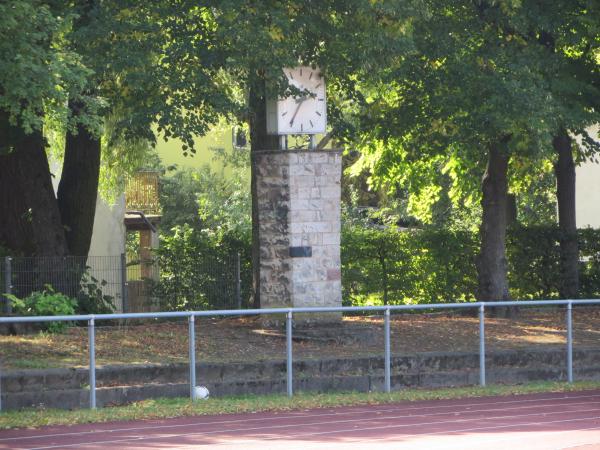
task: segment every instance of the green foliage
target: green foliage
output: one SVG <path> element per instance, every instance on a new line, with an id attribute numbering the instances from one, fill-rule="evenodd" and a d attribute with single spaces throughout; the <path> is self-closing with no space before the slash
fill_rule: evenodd
<path id="1" fill-rule="evenodd" d="M 343 297 L 345 304 L 383 304 L 387 300 L 389 304 L 430 303 L 473 300 L 477 281 L 474 261 L 477 254 L 478 239 L 476 234 L 468 231 L 453 231 L 430 228 L 401 230 L 391 227 L 375 227 L 362 224 L 350 223 L 343 226 L 342 233 L 342 267 Z M 517 299 L 558 299 L 561 281 L 559 244 L 561 233 L 557 226 L 537 226 L 533 227 L 513 227 L 508 231 L 507 250 L 511 297 Z M 578 232 L 580 252 L 580 298 L 600 298 L 600 230 L 584 229 Z"/>
<path id="2" fill-rule="evenodd" d="M 518 299 L 558 299 L 561 286 L 560 251 L 559 243 L 562 235 L 560 230 L 555 226 L 538 226 L 534 227 L 514 227 L 509 231 L 507 246 L 509 265 L 509 275 L 511 282 L 511 295 Z M 578 240 L 580 259 L 579 265 L 580 285 L 579 298 L 600 298 L 600 231 L 587 228 L 578 230 Z"/>
<path id="3" fill-rule="evenodd" d="M 102 288 L 108 284 L 105 280 L 99 280 L 86 271 L 83 275 L 80 284 L 80 291 L 77 298 L 77 314 L 108 314 L 115 311 L 114 299 L 112 296 L 104 294 Z"/>
<path id="4" fill-rule="evenodd" d="M 242 305 L 250 298 L 251 276 L 251 230 L 249 168 L 249 154 L 240 150 L 233 159 L 219 152 L 214 156 L 223 162 L 227 171 L 215 172 L 208 165 L 196 170 L 181 170 L 170 176 L 164 176 L 161 180 L 161 207 L 163 211 L 161 241 L 156 253 L 157 261 L 161 269 L 159 281 L 154 288 L 155 295 L 162 300 L 167 309 L 210 309 L 236 306 L 235 291 L 235 267 L 240 253 L 242 288 Z"/>
<path id="5" fill-rule="evenodd" d="M 80 56 L 69 48 L 65 36 L 71 28 L 74 15 L 66 8 L 61 10 L 39 0 L 17 0 L 0 3 L 0 93 L 0 112 L 8 114 L 8 123 L 20 129 L 0 130 L 0 149 L 11 148 L 10 140 L 19 138 L 18 133 L 29 133 L 42 128 L 44 115 L 57 115 L 66 116 L 66 106 L 68 98 L 80 95 L 91 71 L 83 65 Z"/>
<path id="6" fill-rule="evenodd" d="M 477 241 L 473 235 L 467 232 L 456 232 L 432 229 L 416 230 L 400 230 L 390 227 L 367 227 L 363 225 L 347 224 L 342 227 L 342 267 L 343 299 L 346 304 L 400 304 L 435 303 L 450 301 L 473 301 L 476 278 L 474 259 Z"/>
<path id="7" fill-rule="evenodd" d="M 160 246 L 156 251 L 156 259 L 161 268 L 160 279 L 154 288 L 154 295 L 161 299 L 163 308 L 170 310 L 217 309 L 236 307 L 235 290 L 235 267 L 238 251 L 241 259 L 242 303 L 250 297 L 249 289 L 251 284 L 250 249 L 250 233 L 238 234 L 221 230 L 217 232 L 207 229 L 196 229 L 186 225 L 175 227 L 169 235 L 162 236 Z"/>
<path id="8" fill-rule="evenodd" d="M 586 228 L 578 231 L 578 241 L 580 253 L 580 264 L 579 268 L 580 278 L 580 298 L 600 298 L 600 233 L 597 229 Z"/>
<path id="9" fill-rule="evenodd" d="M 198 169 L 177 170 L 172 174 L 168 172 L 161 179 L 160 201 L 163 214 L 161 225 L 162 230 L 169 230 L 176 226 L 186 224 L 198 229 L 208 228 L 234 234 L 245 234 L 249 232 L 251 226 L 249 172 L 249 155 L 247 151 L 241 150 L 235 150 L 233 156 L 215 149 L 215 159 L 224 166 L 222 171 L 216 172 L 208 164 Z"/>
<path id="10" fill-rule="evenodd" d="M 429 0 L 422 3 L 422 13 L 412 15 L 411 30 L 414 44 L 408 55 L 402 54 L 377 70 L 356 75 L 358 89 L 362 95 L 346 111 L 345 119 L 350 124 L 341 130 L 362 154 L 354 171 L 366 170 L 373 186 L 399 187 L 409 192 L 409 212 L 425 223 L 433 222 L 432 212 L 445 189 L 454 207 L 463 204 L 468 210 L 479 203 L 481 177 L 485 166 L 487 145 L 504 137 L 509 139 L 511 191 L 519 196 L 525 205 L 542 200 L 540 210 L 522 209 L 526 223 L 548 224 L 551 207 L 547 200 L 549 161 L 553 158 L 552 137 L 563 127 L 584 136 L 578 152 L 589 155 L 600 149 L 597 142 L 595 146 L 583 128 L 599 121 L 597 45 L 590 44 L 598 39 L 598 3 L 561 1 L 553 8 L 547 8 L 540 0 L 483 2 L 444 0 Z M 541 186 L 544 192 L 533 192 Z"/>
<path id="11" fill-rule="evenodd" d="M 51 286 L 46 285 L 44 290 L 40 292 L 34 292 L 24 299 L 20 299 L 12 295 L 8 295 L 12 303 L 14 312 L 20 315 L 39 316 L 50 316 L 73 315 L 77 306 L 77 301 L 63 294 L 55 292 Z M 47 329 L 51 332 L 62 332 L 66 327 L 66 322 L 48 322 Z"/>

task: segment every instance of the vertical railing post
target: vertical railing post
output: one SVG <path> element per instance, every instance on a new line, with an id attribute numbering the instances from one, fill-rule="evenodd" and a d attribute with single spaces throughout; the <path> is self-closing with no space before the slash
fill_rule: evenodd
<path id="1" fill-rule="evenodd" d="M 384 313 L 384 348 L 385 346 L 384 355 L 384 362 L 385 384 L 385 392 L 390 394 L 391 390 L 391 381 L 390 340 L 390 310 L 391 309 L 387 308 Z"/>
<path id="2" fill-rule="evenodd" d="M 88 321 L 88 327 L 89 349 L 89 382 L 90 394 L 89 403 L 91 409 L 96 409 L 96 373 L 95 350 L 95 322 L 93 316 Z"/>
<path id="3" fill-rule="evenodd" d="M 4 293 L 8 294 L 12 294 L 12 257 L 6 256 L 4 260 Z M 7 297 L 5 297 L 6 302 L 4 310 L 8 314 L 12 313 L 12 307 L 10 299 Z"/>
<path id="4" fill-rule="evenodd" d="M 122 307 L 123 313 L 129 312 L 128 298 L 127 285 L 127 275 L 126 254 L 121 252 L 120 258 L 121 280 L 121 291 Z"/>
<path id="5" fill-rule="evenodd" d="M 479 346 L 480 384 L 482 387 L 486 385 L 485 360 L 485 307 L 482 303 L 479 308 Z"/>
<path id="6" fill-rule="evenodd" d="M 567 375 L 568 383 L 573 383 L 573 349 L 572 326 L 572 302 L 569 301 L 567 305 L 566 319 L 567 323 Z"/>
<path id="7" fill-rule="evenodd" d="M 290 398 L 293 394 L 293 366 L 292 343 L 292 327 L 293 315 L 292 311 L 288 311 L 286 318 L 286 344 L 287 380 L 287 394 Z"/>
<path id="8" fill-rule="evenodd" d="M 195 398 L 196 372 L 195 344 L 195 317 L 192 313 L 189 317 L 188 325 L 189 335 L 189 373 L 190 395 L 190 399 L 193 401 Z"/>
<path id="9" fill-rule="evenodd" d="M 238 251 L 237 254 L 235 272 L 235 280 L 236 284 L 235 286 L 235 290 L 237 309 L 242 309 L 241 292 L 241 265 L 240 254 Z"/>

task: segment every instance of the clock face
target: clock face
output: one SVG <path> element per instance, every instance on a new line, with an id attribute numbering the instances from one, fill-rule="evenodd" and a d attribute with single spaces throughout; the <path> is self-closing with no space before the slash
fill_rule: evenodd
<path id="1" fill-rule="evenodd" d="M 284 71 L 290 84 L 303 92 L 302 94 L 281 99 L 277 103 L 277 128 L 278 134 L 314 134 L 326 132 L 326 112 L 325 81 L 319 69 L 314 69 L 310 67 L 285 68 Z"/>

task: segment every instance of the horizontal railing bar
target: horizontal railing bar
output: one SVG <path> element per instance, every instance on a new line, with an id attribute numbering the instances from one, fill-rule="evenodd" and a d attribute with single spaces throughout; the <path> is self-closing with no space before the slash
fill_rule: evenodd
<path id="1" fill-rule="evenodd" d="M 580 299 L 578 300 L 537 300 L 459 303 L 406 305 L 370 306 L 311 307 L 232 310 L 186 311 L 109 314 L 58 316 L 30 316 L 0 317 L 0 323 L 44 322 L 59 321 L 86 321 L 92 319 L 97 321 L 121 319 L 180 318 L 193 316 L 198 317 L 254 315 L 269 314 L 306 313 L 349 312 L 362 312 L 367 311 L 382 312 L 388 309 L 392 311 L 403 311 L 436 309 L 479 308 L 482 304 L 487 308 L 514 306 L 558 306 L 571 304 L 573 305 L 600 304 L 600 299 Z"/>

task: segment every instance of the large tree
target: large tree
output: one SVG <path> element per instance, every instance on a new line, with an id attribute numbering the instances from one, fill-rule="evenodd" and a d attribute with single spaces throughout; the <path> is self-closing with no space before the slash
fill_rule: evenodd
<path id="1" fill-rule="evenodd" d="M 575 162 L 600 152 L 600 143 L 594 141 L 585 128 L 600 122 L 600 20 L 600 2 L 571 0 L 555 2 L 553 8 L 548 8 L 544 1 L 530 0 L 524 5 L 531 23 L 530 42 L 537 46 L 546 59 L 545 69 L 550 82 L 551 94 L 560 101 L 561 108 L 555 112 L 552 145 L 555 154 L 551 157 L 554 163 L 560 234 L 561 271 L 560 298 L 577 298 L 579 286 L 578 264 L 579 260 L 575 203 Z"/>
<path id="2" fill-rule="evenodd" d="M 463 193 L 479 192 L 482 211 L 480 227 L 481 247 L 477 262 L 479 288 L 476 296 L 481 300 L 500 300 L 509 298 L 505 245 L 510 172 L 517 173 L 523 167 L 544 159 L 552 150 L 552 141 L 565 117 L 582 125 L 585 108 L 580 104 L 573 108 L 553 90 L 553 61 L 548 59 L 548 52 L 536 42 L 543 24 L 527 2 L 499 1 L 456 1 L 432 0 L 425 2 L 430 13 L 412 22 L 416 47 L 414 53 L 388 69 L 378 83 L 366 82 L 367 103 L 356 121 L 364 153 L 362 163 L 370 168 L 377 180 L 400 180 L 413 192 L 432 203 L 440 192 L 440 176 L 450 176 L 453 182 L 450 195 L 456 199 Z M 563 11 L 545 7 L 544 17 L 559 17 Z M 482 180 L 477 190 L 476 179 Z"/>
<path id="3" fill-rule="evenodd" d="M 21 254 L 63 255 L 67 253 L 66 241 L 51 181 L 51 175 L 45 151 L 45 142 L 42 132 L 44 117 L 52 113 L 58 115 L 65 113 L 65 105 L 69 97 L 79 95 L 90 72 L 81 63 L 79 56 L 67 48 L 61 40 L 72 16 L 58 15 L 49 5 L 33 0 L 19 0 L 0 4 L 0 245 Z"/>
<path id="4" fill-rule="evenodd" d="M 3 189 L 0 198 L 0 244 L 14 254 L 60 256 L 68 254 L 86 255 L 90 244 L 95 208 L 102 147 L 109 152 L 116 143 L 121 143 L 119 160 L 126 161 L 135 141 L 144 140 L 153 143 L 156 139 L 153 125 L 157 124 L 164 137 L 181 137 L 189 146 L 195 134 L 202 134 L 217 121 L 218 114 L 229 99 L 219 84 L 210 46 L 211 15 L 196 7 L 194 20 L 184 21 L 180 18 L 179 2 L 99 1 L 87 0 L 65 3 L 30 0 L 19 0 L 9 5 L 0 5 L 2 19 L 0 53 L 1 76 L 0 81 L 1 158 L 0 177 Z M 43 129 L 57 126 L 66 130 L 61 180 L 56 197 L 52 187 Z M 108 121 L 111 125 L 109 137 L 106 133 Z M 102 135 L 111 139 L 103 143 Z"/>

